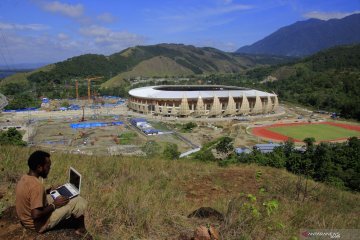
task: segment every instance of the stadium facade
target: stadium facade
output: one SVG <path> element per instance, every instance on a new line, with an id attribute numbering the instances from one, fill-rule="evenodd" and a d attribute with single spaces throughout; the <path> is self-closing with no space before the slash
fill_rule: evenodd
<path id="1" fill-rule="evenodd" d="M 128 107 L 134 111 L 145 114 L 154 114 L 166 116 L 189 117 L 199 117 L 206 116 L 211 117 L 230 116 L 243 115 L 264 114 L 273 112 L 277 110 L 279 104 L 277 95 L 273 93 L 269 93 L 252 89 L 239 87 L 216 85 L 164 85 L 162 86 L 150 86 L 133 89 L 129 91 Z"/>

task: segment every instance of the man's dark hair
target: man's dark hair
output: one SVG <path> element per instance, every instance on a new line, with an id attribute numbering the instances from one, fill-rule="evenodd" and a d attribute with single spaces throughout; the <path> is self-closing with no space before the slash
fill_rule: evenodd
<path id="1" fill-rule="evenodd" d="M 50 156 L 50 154 L 44 151 L 39 150 L 34 152 L 30 155 L 30 156 L 28 160 L 28 165 L 31 170 L 35 171 L 37 167 L 37 166 L 41 165 L 42 167 L 46 162 L 46 158 L 49 158 Z"/>

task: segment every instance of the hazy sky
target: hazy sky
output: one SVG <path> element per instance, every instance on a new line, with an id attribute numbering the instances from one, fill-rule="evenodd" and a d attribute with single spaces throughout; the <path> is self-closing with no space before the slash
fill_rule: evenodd
<path id="1" fill-rule="evenodd" d="M 310 18 L 317 18 L 325 20 L 332 18 L 341 18 L 351 14 L 360 12 L 360 0 L 209 0 L 78 0 L 66 0 L 50 1 L 40 0 L 0 0 L 0 65 L 12 65 L 18 63 L 57 62 L 78 55 L 86 53 L 99 53 L 108 55 L 136 45 L 149 45 L 161 43 L 180 43 L 189 44 L 201 47 L 206 46 L 214 47 L 226 51 L 234 51 L 242 46 L 254 43 L 280 28 L 287 25 Z"/>

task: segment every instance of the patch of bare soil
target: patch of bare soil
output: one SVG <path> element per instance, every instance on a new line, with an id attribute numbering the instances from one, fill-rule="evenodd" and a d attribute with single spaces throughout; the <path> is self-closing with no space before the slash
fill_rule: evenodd
<path id="1" fill-rule="evenodd" d="M 229 199 L 236 196 L 241 193 L 257 193 L 261 185 L 255 178 L 256 173 L 254 169 L 235 167 L 231 168 L 227 168 L 221 169 L 208 175 L 195 174 L 192 179 L 182 183 L 182 188 L 185 190 L 187 199 L 193 202 L 197 205 L 207 204 L 210 202 L 220 198 Z"/>

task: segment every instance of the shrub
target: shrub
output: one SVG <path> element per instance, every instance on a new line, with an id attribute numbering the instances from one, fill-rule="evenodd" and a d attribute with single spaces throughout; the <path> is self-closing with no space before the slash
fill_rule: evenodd
<path id="1" fill-rule="evenodd" d="M 205 161 L 214 161 L 215 159 L 215 158 L 212 153 L 210 149 L 205 149 L 207 150 L 202 150 L 196 153 L 194 157 L 196 160 Z"/>
<path id="2" fill-rule="evenodd" d="M 0 132 L 0 145 L 11 145 L 26 146 L 27 143 L 26 142 L 22 140 L 22 136 L 20 132 L 15 128 L 10 128 L 6 131 Z"/>
<path id="3" fill-rule="evenodd" d="M 172 143 L 167 143 L 163 152 L 163 155 L 168 159 L 174 160 L 179 158 L 180 154 L 180 152 L 178 150 L 178 146 L 176 144 Z"/>
<path id="4" fill-rule="evenodd" d="M 151 157 L 155 155 L 160 152 L 160 146 L 157 142 L 153 141 L 148 141 L 142 146 L 142 150 L 146 155 L 147 157 Z"/>

